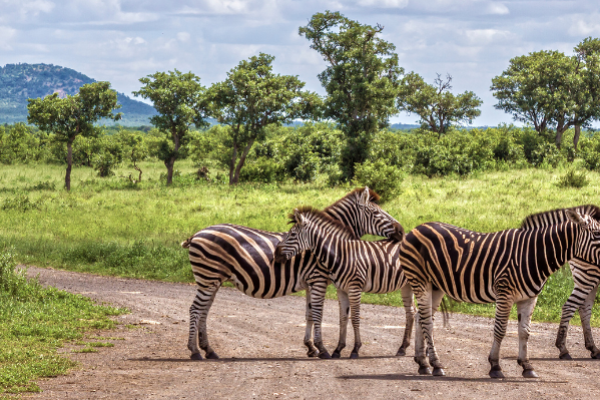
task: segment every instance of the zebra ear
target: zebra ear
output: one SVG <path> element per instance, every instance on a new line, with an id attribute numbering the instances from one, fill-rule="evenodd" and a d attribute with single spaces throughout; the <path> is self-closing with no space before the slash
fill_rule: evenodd
<path id="1" fill-rule="evenodd" d="M 570 209 L 566 210 L 566 215 L 569 220 L 574 223 L 581 226 L 581 227 L 585 228 L 587 227 L 587 223 L 586 222 L 582 217 L 579 212 L 574 209 Z"/>
<path id="2" fill-rule="evenodd" d="M 303 225 L 305 221 L 305 217 L 303 215 L 298 209 L 294 209 L 294 218 L 296 222 L 296 225 L 301 226 Z"/>
<path id="3" fill-rule="evenodd" d="M 360 204 L 365 206 L 369 204 L 370 200 L 370 190 L 366 185 L 360 197 L 360 201 L 359 199 Z"/>

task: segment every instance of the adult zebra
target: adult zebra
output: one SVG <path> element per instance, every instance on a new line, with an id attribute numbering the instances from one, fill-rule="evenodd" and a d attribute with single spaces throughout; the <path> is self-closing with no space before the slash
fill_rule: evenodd
<path id="1" fill-rule="evenodd" d="M 276 261 L 288 260 L 305 251 L 309 251 L 316 256 L 321 266 L 336 287 L 340 301 L 340 341 L 334 353 L 334 357 L 339 357 L 341 351 L 345 346 L 347 320 L 349 310 L 356 340 L 350 358 L 357 358 L 361 346 L 360 329 L 360 302 L 362 292 L 375 293 L 388 293 L 401 289 L 406 312 L 406 325 L 403 343 L 397 355 L 403 355 L 408 346 L 412 330 L 414 312 L 412 291 L 401 268 L 398 257 L 400 242 L 385 241 L 371 242 L 357 240 L 349 229 L 330 217 L 326 213 L 308 207 L 294 210 L 290 223 L 294 223 L 287 236 L 276 248 Z M 315 345 L 322 354 L 327 352 L 322 342 L 320 326 L 321 320 L 320 313 L 324 296 L 324 287 L 313 292 L 313 318 L 315 326 L 314 333 Z"/>
<path id="2" fill-rule="evenodd" d="M 317 356 L 317 351 L 311 342 L 312 326 L 312 315 L 309 311 L 313 285 L 327 286 L 327 278 L 317 267 L 317 263 L 313 254 L 305 253 L 284 263 L 273 262 L 276 245 L 285 237 L 285 233 L 268 232 L 231 224 L 213 225 L 202 230 L 181 244 L 185 248 L 189 248 L 189 256 L 195 280 L 198 286 L 197 293 L 190 309 L 190 326 L 188 346 L 192 359 L 201 360 L 200 348 L 205 351 L 206 358 L 219 358 L 209 344 L 206 327 L 207 316 L 217 291 L 223 282 L 231 280 L 239 290 L 252 297 L 267 299 L 283 296 L 303 289 L 307 289 L 307 321 L 304 343 L 308 348 L 308 356 Z M 365 234 L 370 234 L 402 240 L 404 233 L 402 226 L 375 203 L 380 197 L 366 187 L 362 189 L 357 189 L 324 210 L 327 214 L 346 226 L 353 237 L 359 238 Z"/>
<path id="3" fill-rule="evenodd" d="M 494 340 L 488 360 L 491 365 L 490 378 L 504 378 L 499 362 L 500 345 L 505 334 L 511 307 L 516 302 L 518 311 L 519 351 L 518 362 L 523 368 L 523 377 L 538 377 L 529 361 L 527 345 L 531 316 L 539 294 L 549 276 L 568 261 L 579 260 L 593 264 L 598 263 L 600 251 L 600 227 L 598 207 L 589 209 L 564 209 L 567 219 L 541 227 L 514 229 L 492 233 L 480 233 L 437 222 L 419 225 L 406 236 L 400 251 L 400 260 L 418 301 L 418 323 L 421 327 L 415 334 L 415 361 L 420 365 L 419 374 L 431 374 L 425 355 L 423 335 L 427 342 L 430 363 L 434 368 L 433 375 L 445 375 L 434 345 L 432 311 L 436 309 L 444 293 L 455 300 L 474 303 L 496 303 Z M 538 214 L 529 218 L 545 219 L 551 212 Z"/>
<path id="4" fill-rule="evenodd" d="M 562 359 L 572 359 L 566 346 L 566 342 L 569 324 L 576 311 L 579 310 L 584 334 L 585 348 L 590 351 L 592 359 L 600 359 L 600 350 L 595 345 L 590 323 L 593 306 L 600 281 L 600 264 L 591 264 L 579 259 L 574 259 L 569 262 L 574 281 L 574 287 L 572 293 L 563 306 L 561 320 L 557 334 L 556 345 L 560 352 L 558 356 Z M 565 209 L 557 209 L 546 213 L 533 215 L 524 220 L 521 227 L 527 229 L 547 226 L 567 220 Z M 581 213 L 594 215 L 597 209 L 591 204 L 574 208 Z"/>

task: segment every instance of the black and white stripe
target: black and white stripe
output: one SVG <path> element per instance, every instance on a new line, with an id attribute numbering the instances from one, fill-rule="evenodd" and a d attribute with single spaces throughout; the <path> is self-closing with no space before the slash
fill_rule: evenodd
<path id="1" fill-rule="evenodd" d="M 341 350 L 345 347 L 347 319 L 350 312 L 355 338 L 355 343 L 350 358 L 357 358 L 361 346 L 360 329 L 360 304 L 362 292 L 373 293 L 386 293 L 401 290 L 407 317 L 404 339 L 398 354 L 403 355 L 410 339 L 414 313 L 412 290 L 405 277 L 398 258 L 400 243 L 387 240 L 376 242 L 369 242 L 358 240 L 350 234 L 349 230 L 322 212 L 308 208 L 293 211 L 291 217 L 294 224 L 287 236 L 277 247 L 276 259 L 290 259 L 308 249 L 319 260 L 319 267 L 323 269 L 336 287 L 340 301 L 340 341 L 332 356 L 339 357 Z M 315 343 L 321 354 L 328 354 L 321 340 L 320 312 L 322 305 L 320 296 L 324 294 L 325 287 L 313 291 L 313 318 L 315 325 Z"/>
<path id="2" fill-rule="evenodd" d="M 557 335 L 556 346 L 560 351 L 559 358 L 564 359 L 571 359 L 566 345 L 569 323 L 578 309 L 581 320 L 584 334 L 585 347 L 590 351 L 591 358 L 600 359 L 600 350 L 595 346 L 591 326 L 591 320 L 592 310 L 600 281 L 600 265 L 588 263 L 582 260 L 574 259 L 568 262 L 575 282 L 572 293 L 563 306 L 561 320 Z M 529 216 L 522 224 L 522 228 L 527 229 L 547 226 L 568 220 L 565 209 L 559 209 Z M 594 215 L 596 208 L 592 204 L 575 208 L 582 214 Z"/>
<path id="3" fill-rule="evenodd" d="M 191 359 L 202 359 L 200 349 L 204 350 L 207 358 L 219 358 L 208 343 L 206 323 L 208 313 L 217 291 L 223 282 L 231 280 L 239 290 L 252 297 L 267 299 L 287 295 L 300 290 L 307 289 L 307 307 L 311 305 L 312 286 L 327 287 L 327 277 L 318 269 L 315 257 L 309 253 L 304 253 L 284 263 L 274 263 L 275 246 L 285 237 L 285 233 L 268 232 L 236 225 L 223 224 L 205 228 L 183 243 L 182 247 L 189 248 L 189 256 L 194 276 L 198 287 L 196 296 L 190 308 L 190 326 L 188 347 L 192 353 Z M 363 234 L 368 234 L 401 239 L 404 233 L 402 226 L 375 203 L 379 198 L 376 193 L 366 188 L 355 190 L 325 210 L 329 216 L 348 226 L 349 236 L 360 238 Z M 310 357 L 318 354 L 311 341 L 312 329 L 312 313 L 307 309 L 307 319 L 305 341 Z"/>
<path id="4" fill-rule="evenodd" d="M 423 344 L 427 339 L 427 348 L 434 375 L 443 375 L 444 371 L 434 346 L 432 313 L 438 306 L 444 293 L 454 300 L 473 303 L 496 303 L 494 341 L 489 358 L 491 366 L 490 376 L 494 378 L 503 377 L 499 363 L 500 346 L 505 334 L 511 307 L 516 302 L 519 319 L 519 351 L 518 362 L 523 368 L 523 377 L 537 377 L 528 359 L 527 346 L 531 316 L 539 294 L 550 275 L 567 262 L 576 260 L 592 264 L 598 263 L 600 250 L 600 228 L 598 208 L 594 207 L 593 212 L 576 209 L 564 210 L 568 220 L 554 222 L 549 226 L 509 230 L 492 233 L 480 233 L 437 222 L 419 225 L 407 235 L 401 247 L 400 258 L 407 277 L 415 293 L 419 307 L 417 318 L 421 328 L 416 330 L 415 351 L 420 373 L 430 373 Z"/>

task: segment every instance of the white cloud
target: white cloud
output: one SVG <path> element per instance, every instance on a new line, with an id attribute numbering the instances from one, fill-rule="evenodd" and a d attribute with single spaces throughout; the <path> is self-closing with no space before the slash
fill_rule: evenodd
<path id="1" fill-rule="evenodd" d="M 506 15 L 510 13 L 510 12 L 509 8 L 505 5 L 501 3 L 493 2 L 488 5 L 486 11 L 487 14 L 498 15 Z"/>
<path id="2" fill-rule="evenodd" d="M 182 42 L 188 42 L 190 38 L 190 34 L 186 32 L 180 32 L 176 34 L 178 40 Z"/>
<path id="3" fill-rule="evenodd" d="M 494 29 L 475 29 L 473 30 L 466 30 L 464 33 L 468 40 L 473 44 L 477 44 L 481 45 L 488 44 L 492 42 L 504 41 L 516 38 L 510 31 Z"/>
<path id="4" fill-rule="evenodd" d="M 387 8 L 405 8 L 408 4 L 409 0 L 358 0 L 357 4 L 364 7 Z"/>
<path id="5" fill-rule="evenodd" d="M 578 37 L 584 37 L 592 35 L 596 36 L 600 35 L 600 23 L 599 21 L 600 15 L 596 14 L 596 13 L 591 15 L 577 15 L 572 18 L 567 22 L 569 27 L 568 32 L 570 35 Z"/>
<path id="6" fill-rule="evenodd" d="M 16 30 L 9 27 L 0 26 L 0 49 L 5 50 L 12 50 L 12 47 L 10 43 L 12 38 L 14 37 L 17 31 Z"/>

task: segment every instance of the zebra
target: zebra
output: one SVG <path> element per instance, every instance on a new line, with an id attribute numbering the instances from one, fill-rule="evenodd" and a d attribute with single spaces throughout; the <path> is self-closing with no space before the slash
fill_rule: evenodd
<path id="1" fill-rule="evenodd" d="M 590 323 L 592 310 L 600 281 L 600 265 L 588 263 L 582 260 L 574 259 L 569 262 L 574 281 L 574 287 L 572 293 L 562 308 L 562 314 L 555 345 L 560 350 L 559 359 L 572 359 L 566 346 L 566 342 L 569 324 L 574 314 L 578 309 L 581 318 L 584 335 L 585 347 L 590 351 L 592 359 L 600 359 L 600 350 L 595 345 Z M 521 227 L 527 229 L 546 226 L 567 220 L 565 209 L 559 209 L 536 215 L 531 216 L 524 220 Z M 596 210 L 595 206 L 586 205 L 575 208 L 581 213 L 593 215 Z"/>
<path id="2" fill-rule="evenodd" d="M 400 242 L 385 241 L 371 242 L 357 240 L 349 229 L 330 217 L 325 213 L 309 207 L 294 210 L 290 217 L 293 226 L 284 240 L 277 245 L 276 256 L 277 261 L 289 260 L 305 251 L 309 251 L 316 256 L 320 264 L 336 287 L 340 301 L 340 341 L 333 355 L 337 358 L 345 346 L 347 319 L 350 310 L 355 339 L 355 343 L 350 358 L 358 358 L 361 345 L 360 330 L 360 304 L 362 292 L 375 293 L 388 293 L 401 289 L 407 316 L 407 320 L 403 343 L 396 355 L 404 355 L 410 339 L 414 313 L 412 290 L 405 277 L 398 258 Z M 322 354 L 327 352 L 322 342 L 320 327 L 321 318 L 319 314 L 322 306 L 321 298 L 324 294 L 324 288 L 317 288 L 313 291 L 313 318 L 315 325 L 315 345 Z"/>
<path id="3" fill-rule="evenodd" d="M 567 262 L 572 261 L 597 264 L 600 252 L 600 232 L 599 209 L 594 206 L 587 209 L 565 209 L 566 220 L 555 222 L 543 227 L 507 230 L 493 233 L 480 233 L 438 222 L 426 223 L 418 226 L 406 235 L 400 249 L 400 260 L 417 299 L 418 305 L 417 324 L 422 328 L 415 331 L 415 360 L 419 365 L 419 374 L 432 374 L 425 356 L 424 343 L 426 338 L 430 364 L 434 367 L 433 374 L 440 376 L 445 374 L 434 345 L 432 311 L 436 309 L 444 293 L 454 300 L 473 303 L 496 303 L 494 340 L 488 360 L 491 366 L 489 377 L 504 378 L 499 362 L 500 345 L 505 335 L 511 307 L 516 302 L 518 314 L 519 350 L 518 363 L 523 369 L 523 377 L 534 378 L 538 376 L 528 358 L 528 341 L 531 317 L 538 296 L 549 276 Z M 556 211 L 531 215 L 529 219 L 544 219 Z"/>
<path id="4" fill-rule="evenodd" d="M 202 360 L 200 349 L 204 350 L 206 358 L 215 359 L 219 357 L 209 345 L 206 326 L 207 315 L 217 292 L 223 282 L 232 281 L 237 289 L 252 297 L 266 299 L 287 295 L 306 288 L 307 306 L 306 314 L 307 320 L 304 343 L 308 349 L 308 356 L 315 357 L 318 353 L 311 340 L 313 322 L 310 310 L 311 302 L 312 285 L 317 284 L 327 287 L 327 278 L 319 271 L 314 254 L 304 253 L 284 263 L 273 262 L 276 245 L 285 238 L 285 233 L 269 232 L 231 224 L 220 224 L 203 229 L 182 243 L 182 247 L 189 249 L 189 257 L 198 290 L 190 309 L 190 324 L 188 346 L 193 360 Z M 402 226 L 393 218 L 376 204 L 380 197 L 366 186 L 355 190 L 325 209 L 325 213 L 346 226 L 353 237 L 359 238 L 367 233 L 402 240 L 404 233 Z"/>

